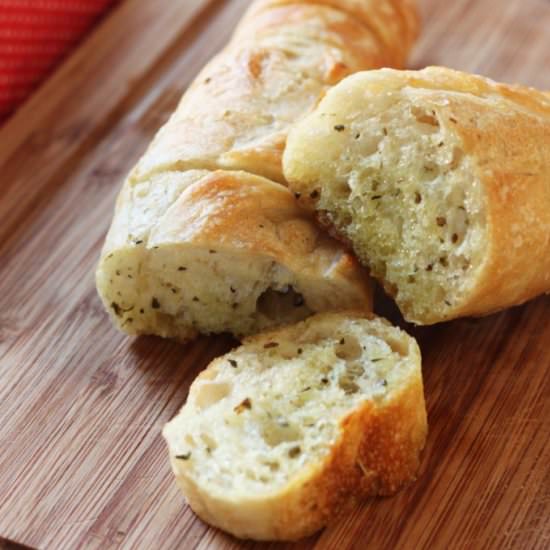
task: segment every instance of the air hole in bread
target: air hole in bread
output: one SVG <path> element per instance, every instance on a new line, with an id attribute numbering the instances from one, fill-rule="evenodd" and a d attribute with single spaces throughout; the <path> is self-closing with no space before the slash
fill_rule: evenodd
<path id="1" fill-rule="evenodd" d="M 417 122 L 423 125 L 433 127 L 429 130 L 434 132 L 438 130 L 440 126 L 440 124 L 435 111 L 429 112 L 417 106 L 412 106 L 411 112 L 415 118 Z"/>
<path id="2" fill-rule="evenodd" d="M 352 190 L 350 186 L 347 182 L 342 182 L 335 186 L 335 192 L 344 199 L 349 198 L 349 197 L 352 192 Z"/>
<path id="3" fill-rule="evenodd" d="M 361 345 L 355 337 L 351 336 L 347 336 L 340 339 L 335 351 L 337 357 L 341 359 L 348 360 L 353 360 L 357 359 L 362 356 L 362 352 Z"/>
<path id="4" fill-rule="evenodd" d="M 206 453 L 209 454 L 215 450 L 218 446 L 217 442 L 216 441 L 212 436 L 207 433 L 202 432 L 204 433 L 199 434 L 202 441 L 205 446 Z"/>
<path id="5" fill-rule="evenodd" d="M 359 362 L 347 364 L 344 371 L 340 376 L 338 382 L 339 387 L 347 394 L 354 394 L 360 391 L 360 387 L 357 380 L 365 374 L 365 369 Z"/>
<path id="6" fill-rule="evenodd" d="M 265 461 L 264 464 L 269 468 L 271 472 L 275 472 L 279 470 L 280 469 L 280 465 L 279 462 L 275 461 Z"/>
<path id="7" fill-rule="evenodd" d="M 284 322 L 293 322 L 305 319 L 313 312 L 308 308 L 302 295 L 291 286 L 289 284 L 285 289 L 280 290 L 269 288 L 259 296 L 256 305 L 256 311 L 260 314 L 271 320 L 278 320 Z"/>
<path id="8" fill-rule="evenodd" d="M 206 408 L 210 406 L 231 394 L 232 390 L 232 384 L 228 382 L 210 381 L 208 382 L 202 382 L 197 393 L 196 403 L 199 408 Z"/>
<path id="9" fill-rule="evenodd" d="M 297 441 L 299 441 L 303 436 L 301 429 L 283 416 L 280 416 L 276 418 L 265 418 L 262 422 L 262 429 L 261 433 L 264 440 L 270 447 L 275 447 L 283 443 Z"/>
<path id="10" fill-rule="evenodd" d="M 402 356 L 406 356 L 408 351 L 406 344 L 402 339 L 398 339 L 390 337 L 385 340 L 390 347 L 392 351 Z"/>
<path id="11" fill-rule="evenodd" d="M 423 170 L 422 179 L 429 181 L 433 181 L 437 179 L 440 174 L 440 167 L 434 162 L 429 160 L 425 160 L 423 164 Z"/>
<path id="12" fill-rule="evenodd" d="M 257 476 L 255 471 L 249 468 L 245 470 L 245 477 L 252 481 L 256 481 L 258 480 L 258 476 Z"/>

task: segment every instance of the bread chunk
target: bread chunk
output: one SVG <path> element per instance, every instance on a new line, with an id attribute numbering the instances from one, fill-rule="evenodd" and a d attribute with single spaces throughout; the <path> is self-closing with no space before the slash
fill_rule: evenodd
<path id="1" fill-rule="evenodd" d="M 370 312 L 372 305 L 372 289 L 368 275 L 351 255 L 343 251 L 339 243 L 321 232 L 310 216 L 300 209 L 289 189 L 265 179 L 240 172 L 189 171 L 162 174 L 147 182 L 126 185 L 119 201 L 115 221 L 108 236 L 96 275 L 99 292 L 116 325 L 129 334 L 153 334 L 187 340 L 197 334 L 229 332 L 238 337 L 303 319 L 315 312 L 355 307 Z"/>
<path id="2" fill-rule="evenodd" d="M 214 361 L 192 384 L 187 402 L 179 414 L 164 429 L 174 473 L 192 509 L 203 520 L 238 537 L 262 540 L 294 540 L 311 534 L 324 526 L 356 499 L 373 495 L 390 495 L 415 478 L 427 430 L 419 348 L 413 338 L 382 319 L 349 312 L 320 314 L 294 325 L 246 339 L 241 347 Z"/>
<path id="3" fill-rule="evenodd" d="M 482 315 L 523 302 L 550 290 L 550 96 L 531 89 L 504 85 L 479 77 L 441 68 L 430 68 L 420 71 L 396 71 L 388 69 L 357 74 L 342 82 L 327 94 L 316 110 L 291 132 L 284 158 L 285 176 L 305 207 L 317 211 L 318 218 L 336 235 L 351 244 L 359 258 L 384 285 L 409 321 L 428 324 L 466 315 Z"/>

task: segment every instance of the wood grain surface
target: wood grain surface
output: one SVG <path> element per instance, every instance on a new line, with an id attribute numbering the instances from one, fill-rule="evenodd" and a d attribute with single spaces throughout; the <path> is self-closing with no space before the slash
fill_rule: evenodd
<path id="1" fill-rule="evenodd" d="M 92 274 L 109 223 L 118 186 L 200 68 L 226 40 L 249 0 L 162 0 L 154 2 L 127 0 L 117 9 L 0 132 L 0 529 L 1 547 L 14 548 L 13 542 L 36 548 L 261 548 L 253 543 L 241 543 L 199 522 L 185 505 L 173 480 L 160 430 L 184 402 L 190 382 L 208 362 L 233 344 L 228 338 L 202 339 L 188 347 L 154 338 L 129 339 L 113 330 L 96 295 Z M 295 549 L 550 548 L 550 297 L 542 297 L 528 304 L 481 320 L 464 320 L 425 329 L 411 329 L 422 345 L 430 431 L 419 480 L 394 498 L 368 501 L 317 536 L 295 545 Z M 421 0 L 425 29 L 410 65 L 442 64 L 484 74 L 497 79 L 550 89 L 550 0 Z M 272 543 L 263 548 L 286 548 Z"/>

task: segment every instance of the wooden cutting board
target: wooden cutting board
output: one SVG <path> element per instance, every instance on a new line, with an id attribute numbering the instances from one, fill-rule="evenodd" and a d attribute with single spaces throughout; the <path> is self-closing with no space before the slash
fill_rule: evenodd
<path id="1" fill-rule="evenodd" d="M 184 402 L 190 382 L 210 359 L 233 345 L 227 338 L 203 339 L 187 347 L 153 338 L 130 339 L 114 332 L 94 290 L 93 271 L 110 218 L 119 183 L 175 106 L 181 94 L 204 63 L 223 45 L 249 0 L 158 0 L 154 2 L 127 0 L 114 12 L 0 132 L 0 537 L 38 548 L 238 548 L 239 542 L 202 524 L 187 508 L 174 483 L 159 430 Z M 527 305 L 480 320 L 467 320 L 411 331 L 419 338 L 424 356 L 425 385 L 431 430 L 418 481 L 394 498 L 369 501 L 319 535 L 296 545 L 298 549 L 489 548 L 550 548 L 550 297 L 542 297 Z M 441 64 L 550 89 L 550 0 L 422 0 L 424 31 L 411 65 Z"/>

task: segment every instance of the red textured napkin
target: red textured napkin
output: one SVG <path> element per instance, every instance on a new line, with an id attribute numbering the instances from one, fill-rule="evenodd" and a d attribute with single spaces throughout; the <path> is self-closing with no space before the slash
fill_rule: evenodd
<path id="1" fill-rule="evenodd" d="M 0 122 L 12 113 L 29 95 L 98 20 L 103 13 L 118 0 L 0 0 Z"/>

